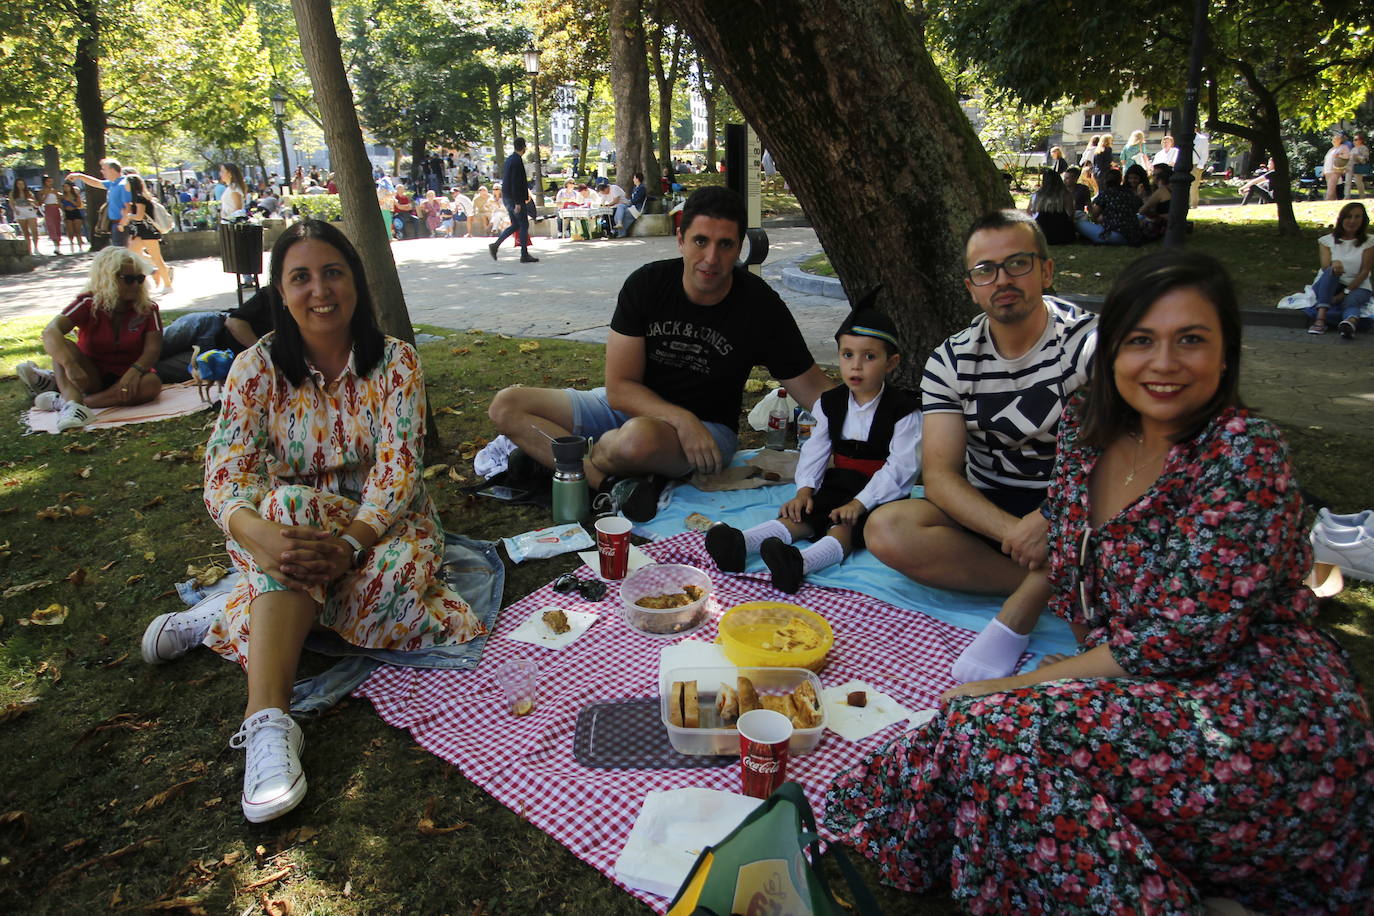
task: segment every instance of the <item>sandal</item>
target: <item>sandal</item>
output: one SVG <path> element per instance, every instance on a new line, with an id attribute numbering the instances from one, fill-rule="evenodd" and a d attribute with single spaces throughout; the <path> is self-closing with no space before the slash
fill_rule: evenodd
<path id="1" fill-rule="evenodd" d="M 1328 326 L 1324 320 L 1317 320 L 1310 325 L 1307 331 L 1308 335 L 1322 335 L 1328 330 Z"/>
<path id="2" fill-rule="evenodd" d="M 1350 319 L 1343 319 L 1338 326 L 1338 330 L 1341 337 L 1345 339 L 1353 339 L 1356 332 L 1355 322 Z"/>

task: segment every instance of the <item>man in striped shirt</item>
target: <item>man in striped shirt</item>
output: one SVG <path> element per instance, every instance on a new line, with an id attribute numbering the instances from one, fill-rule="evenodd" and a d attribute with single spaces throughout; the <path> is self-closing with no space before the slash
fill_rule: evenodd
<path id="1" fill-rule="evenodd" d="M 883 505 L 870 516 L 866 536 L 870 551 L 888 565 L 929 587 L 1011 596 L 1029 573 L 1046 566 L 1046 521 L 1039 512 L 1054 464 L 1056 426 L 1068 396 L 1088 379 L 1096 338 L 1096 317 L 1044 292 L 1052 285 L 1054 265 L 1044 236 L 1034 219 L 1019 210 L 989 212 L 974 223 L 966 238 L 966 287 L 982 312 L 969 327 L 948 338 L 928 357 L 922 381 L 924 497 Z M 1039 612 L 1008 604 L 955 665 L 955 676 L 964 681 L 1009 675 L 1026 644 Z"/>

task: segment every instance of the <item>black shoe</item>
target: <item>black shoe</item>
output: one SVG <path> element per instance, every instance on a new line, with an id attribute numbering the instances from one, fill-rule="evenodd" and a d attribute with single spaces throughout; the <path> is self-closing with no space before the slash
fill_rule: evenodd
<path id="1" fill-rule="evenodd" d="M 492 242 L 488 247 L 490 253 L 493 260 L 497 260 L 497 253 L 499 242 Z"/>
<path id="2" fill-rule="evenodd" d="M 521 449 L 515 448 L 507 457 L 507 478 L 512 486 L 534 489 L 546 485 L 552 480 L 554 472 L 535 460 Z"/>
<path id="3" fill-rule="evenodd" d="M 761 558 L 770 571 L 775 588 L 786 593 L 793 594 L 800 589 L 804 576 L 804 565 L 800 550 L 793 545 L 784 543 L 778 537 L 771 537 L 763 541 L 760 547 Z"/>
<path id="4" fill-rule="evenodd" d="M 646 522 L 654 518 L 657 512 L 659 498 L 668 481 L 659 475 L 650 475 L 645 477 L 622 479 L 609 488 L 615 505 L 622 515 L 634 522 Z"/>
<path id="5" fill-rule="evenodd" d="M 724 523 L 716 523 L 707 530 L 705 537 L 705 548 L 721 571 L 735 573 L 743 572 L 745 567 L 746 553 L 744 535 L 740 530 Z"/>
<path id="6" fill-rule="evenodd" d="M 539 259 L 535 257 L 531 256 L 527 254 L 522 254 L 520 261 L 522 263 L 535 263 L 539 261 Z"/>

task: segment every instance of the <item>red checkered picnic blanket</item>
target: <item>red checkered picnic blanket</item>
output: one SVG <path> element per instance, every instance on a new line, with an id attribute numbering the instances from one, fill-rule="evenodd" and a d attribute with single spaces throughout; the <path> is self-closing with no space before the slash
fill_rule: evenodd
<path id="1" fill-rule="evenodd" d="M 659 651 L 667 642 L 634 632 L 619 615 L 619 589 L 614 583 L 604 601 L 590 607 L 575 594 L 558 594 L 547 585 L 504 610 L 479 667 L 471 672 L 382 667 L 356 691 L 372 701 L 384 722 L 409 730 L 419 745 L 458 767 L 468 779 L 569 848 L 575 855 L 609 877 L 648 792 L 694 786 L 738 792 L 740 779 L 738 766 L 683 769 L 606 770 L 584 767 L 573 758 L 574 730 L 579 711 L 592 702 L 658 696 Z M 821 679 L 827 687 L 859 678 L 914 710 L 934 707 L 940 693 L 953 685 L 949 667 L 975 634 L 852 591 L 805 586 L 795 597 L 776 592 L 766 578 L 718 573 L 705 551 L 701 533 L 686 532 L 643 547 L 657 561 L 690 564 L 712 575 L 714 613 L 746 601 L 786 599 L 817 611 L 831 623 L 837 641 Z M 905 728 L 900 722 L 856 744 L 827 731 L 815 752 L 790 759 L 787 778 L 801 783 L 817 813 L 832 777 Z M 547 605 L 598 612 L 601 616 L 579 640 L 558 652 L 502 638 L 536 610 Z M 493 672 L 511 658 L 535 658 L 539 665 L 539 704 L 534 712 L 518 719 L 507 713 Z M 658 913 L 666 910 L 669 900 L 626 888 Z M 714 640 L 714 620 L 687 638 Z M 591 577 L 585 566 L 577 574 Z"/>

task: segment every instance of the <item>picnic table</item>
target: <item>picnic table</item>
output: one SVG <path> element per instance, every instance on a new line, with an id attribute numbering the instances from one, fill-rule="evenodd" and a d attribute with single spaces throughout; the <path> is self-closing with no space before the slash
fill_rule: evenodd
<path id="1" fill-rule="evenodd" d="M 613 216 L 615 208 L 599 206 L 560 207 L 557 215 L 566 221 L 574 221 L 574 228 L 572 238 L 592 239 L 593 235 L 592 227 L 594 223 L 605 219 L 607 227 L 606 231 L 609 235 L 609 221 Z M 581 230 L 580 237 L 577 229 Z"/>

